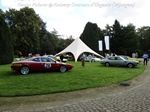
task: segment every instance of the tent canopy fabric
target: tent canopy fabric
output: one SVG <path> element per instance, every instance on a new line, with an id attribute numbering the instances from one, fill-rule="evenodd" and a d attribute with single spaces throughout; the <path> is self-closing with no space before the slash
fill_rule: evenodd
<path id="1" fill-rule="evenodd" d="M 104 57 L 100 55 L 91 49 L 79 38 L 78 38 L 74 40 L 70 45 L 60 52 L 56 54 L 57 56 L 60 55 L 65 54 L 69 52 L 73 54 L 75 59 L 75 63 L 76 62 L 78 58 L 82 53 L 87 52 L 95 55 L 102 58 Z"/>

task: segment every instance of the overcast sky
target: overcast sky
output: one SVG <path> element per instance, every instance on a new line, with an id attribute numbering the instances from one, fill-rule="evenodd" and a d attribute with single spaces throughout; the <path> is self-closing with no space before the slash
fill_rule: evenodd
<path id="1" fill-rule="evenodd" d="M 126 26 L 130 23 L 131 23 L 137 27 L 135 28 L 138 28 L 144 26 L 150 26 L 150 16 L 149 12 L 150 8 L 150 0 L 1 0 L 0 3 L 0 8 L 4 10 L 2 11 L 8 10 L 8 8 L 14 8 L 18 10 L 26 6 L 34 8 L 34 9 L 38 15 L 39 14 L 43 21 L 47 23 L 47 31 L 51 31 L 55 28 L 61 36 L 63 34 L 65 39 L 71 35 L 75 38 L 79 37 L 83 31 L 84 28 L 87 22 L 89 22 L 96 23 L 101 29 L 105 29 L 106 24 L 113 25 L 116 18 L 120 23 L 120 24 Z"/>

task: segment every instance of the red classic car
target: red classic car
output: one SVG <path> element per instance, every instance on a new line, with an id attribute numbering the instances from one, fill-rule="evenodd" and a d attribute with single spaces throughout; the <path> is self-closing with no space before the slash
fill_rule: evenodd
<path id="1" fill-rule="evenodd" d="M 11 68 L 13 69 L 11 70 L 14 70 L 18 71 L 22 74 L 27 74 L 31 71 L 55 71 L 66 72 L 66 71 L 71 69 L 74 67 L 70 64 L 64 63 L 56 61 L 53 59 L 49 57 L 44 57 L 40 56 L 38 57 L 34 57 L 20 61 L 12 62 Z"/>

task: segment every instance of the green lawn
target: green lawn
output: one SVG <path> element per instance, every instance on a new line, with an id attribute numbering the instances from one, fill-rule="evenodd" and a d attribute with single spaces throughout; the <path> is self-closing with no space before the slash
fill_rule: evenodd
<path id="1" fill-rule="evenodd" d="M 72 70 L 65 72 L 67 73 L 53 72 L 45 72 L 31 73 L 27 75 L 22 75 L 19 73 L 11 70 L 10 66 L 12 66 L 10 64 L 6 65 L 0 65 L 0 96 L 23 96 L 32 95 L 47 94 L 60 92 L 69 91 L 79 90 L 81 89 L 97 87 L 115 83 L 117 83 L 131 79 L 139 75 L 144 71 L 145 67 L 141 64 L 138 66 L 134 68 L 118 67 L 106 67 L 102 65 L 99 64 L 99 62 L 94 63 L 86 62 L 85 64 L 85 68 L 81 67 L 81 62 L 73 62 L 69 61 L 68 63 L 70 63 L 75 66 Z"/>

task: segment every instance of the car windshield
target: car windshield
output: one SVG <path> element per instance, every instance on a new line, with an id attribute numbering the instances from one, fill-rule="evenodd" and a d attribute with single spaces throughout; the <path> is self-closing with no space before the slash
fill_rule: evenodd
<path id="1" fill-rule="evenodd" d="M 31 61 L 40 62 L 40 59 L 38 58 L 32 58 Z"/>
<path id="2" fill-rule="evenodd" d="M 110 60 L 127 60 L 122 57 L 121 56 L 117 57 L 112 56 L 112 57 L 107 58 Z"/>
<path id="3" fill-rule="evenodd" d="M 49 57 L 47 60 L 50 62 L 55 62 L 55 60 L 54 59 Z"/>
<path id="4" fill-rule="evenodd" d="M 128 56 L 120 56 L 126 59 L 131 58 Z"/>
<path id="5" fill-rule="evenodd" d="M 119 57 L 121 61 L 122 60 L 127 60 L 125 58 L 121 57 Z"/>
<path id="6" fill-rule="evenodd" d="M 33 58 L 29 59 L 29 61 L 40 62 L 55 62 L 55 60 L 49 57 L 35 57 L 37 58 Z"/>

